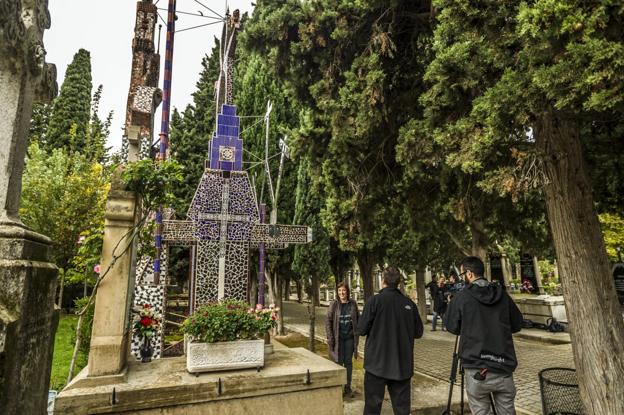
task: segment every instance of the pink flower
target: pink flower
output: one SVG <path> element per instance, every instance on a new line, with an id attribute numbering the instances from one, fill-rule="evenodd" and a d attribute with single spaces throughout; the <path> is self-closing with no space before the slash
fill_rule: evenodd
<path id="1" fill-rule="evenodd" d="M 256 306 L 256 310 L 262 310 L 263 308 L 262 304 L 257 304 Z"/>
<path id="2" fill-rule="evenodd" d="M 81 244 L 83 241 L 84 243 L 85 237 L 86 236 L 82 235 L 80 236 L 79 237 L 77 241 L 77 244 Z"/>
<path id="3" fill-rule="evenodd" d="M 101 270 L 100 264 L 96 264 L 93 268 L 93 270 L 96 274 L 100 274 Z"/>
<path id="4" fill-rule="evenodd" d="M 270 310 L 271 309 L 274 309 L 275 308 L 275 304 L 273 303 L 269 305 Z"/>

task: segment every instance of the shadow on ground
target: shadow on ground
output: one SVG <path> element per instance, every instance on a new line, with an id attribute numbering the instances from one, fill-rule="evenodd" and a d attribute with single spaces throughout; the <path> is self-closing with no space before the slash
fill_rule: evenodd
<path id="1" fill-rule="evenodd" d="M 427 415 L 440 415 L 446 407 L 449 390 L 449 384 L 423 375 L 415 374 L 412 380 L 412 414 Z M 364 375 L 363 362 L 361 358 L 354 361 L 352 386 L 355 394 L 351 397 L 344 397 L 344 415 L 362 414 L 364 406 L 364 400 L 363 385 Z M 301 334 L 292 332 L 285 336 L 276 336 L 274 340 L 290 348 L 297 347 L 308 348 L 309 338 Z M 325 343 L 315 340 L 315 353 L 328 359 L 328 347 Z M 459 414 L 459 388 L 455 387 L 453 394 L 453 413 Z M 385 415 L 393 413 L 389 396 L 386 394 L 381 413 Z M 466 403 L 465 414 L 470 413 Z"/>

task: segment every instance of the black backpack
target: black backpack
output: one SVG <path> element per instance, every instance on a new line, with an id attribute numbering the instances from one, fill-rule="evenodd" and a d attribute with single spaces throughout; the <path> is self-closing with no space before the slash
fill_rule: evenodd
<path id="1" fill-rule="evenodd" d="M 546 329 L 550 332 L 556 333 L 557 332 L 563 332 L 564 330 L 564 326 L 556 320 L 557 319 L 553 317 L 546 319 Z"/>

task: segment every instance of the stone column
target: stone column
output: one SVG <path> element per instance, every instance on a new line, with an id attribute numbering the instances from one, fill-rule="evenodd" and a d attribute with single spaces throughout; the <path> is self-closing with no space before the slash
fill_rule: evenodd
<path id="1" fill-rule="evenodd" d="M 132 230 L 135 223 L 136 195 L 132 192 L 124 191 L 118 178 L 114 177 L 106 205 L 104 238 L 102 251 L 101 268 L 106 271 L 115 257 L 114 263 L 100 284 L 97 292 L 92 330 L 87 377 L 122 375 L 126 365 L 130 323 L 129 319 L 132 296 L 134 288 L 133 263 L 133 255 Z M 115 175 L 119 176 L 119 169 Z"/>
<path id="2" fill-rule="evenodd" d="M 537 281 L 538 288 L 538 292 L 541 296 L 545 293 L 543 288 L 542 279 L 541 273 L 538 261 L 538 258 L 535 256 L 533 256 L 533 262 L 535 274 L 536 281 Z"/>
<path id="3" fill-rule="evenodd" d="M 487 255 L 485 261 L 485 278 L 489 281 L 491 281 L 492 280 L 491 275 L 491 264 L 489 255 Z"/>
<path id="4" fill-rule="evenodd" d="M 21 193 L 22 176 L 33 101 L 47 101 L 57 94 L 55 65 L 46 64 L 42 38 L 44 30 L 50 27 L 50 17 L 45 0 L 23 2 L 0 0 L 0 233 L 0 414 L 43 414 L 46 410 L 54 337 L 58 321 L 58 311 L 55 306 L 57 268 L 49 261 L 50 239 L 26 228 L 21 222 L 18 215 Z"/>

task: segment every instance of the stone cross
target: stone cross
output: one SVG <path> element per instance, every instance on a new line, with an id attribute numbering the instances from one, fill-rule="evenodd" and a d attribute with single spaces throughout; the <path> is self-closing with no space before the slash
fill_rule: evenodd
<path id="1" fill-rule="evenodd" d="M 193 273 L 191 293 L 191 309 L 203 304 L 227 298 L 245 300 L 247 296 L 248 266 L 249 249 L 265 242 L 270 248 L 283 247 L 287 244 L 303 244 L 312 240 L 311 229 L 305 226 L 293 226 L 261 223 L 256 198 L 246 171 L 242 170 L 242 141 L 239 137 L 239 119 L 234 105 L 224 105 L 218 117 L 217 130 L 210 144 L 210 161 L 201 179 L 187 214 L 188 221 L 164 221 L 163 241 L 171 245 L 193 245 Z"/>
<path id="2" fill-rule="evenodd" d="M 55 308 L 55 298 L 57 269 L 49 260 L 50 239 L 27 229 L 21 222 L 18 215 L 23 169 L 33 102 L 39 100 L 48 100 L 57 94 L 55 66 L 45 62 L 45 50 L 43 46 L 43 32 L 51 26 L 46 0 L 0 0 L 0 288 L 0 390 L 0 414 L 40 414 L 46 411 L 54 337 L 58 320 L 58 312 Z"/>

